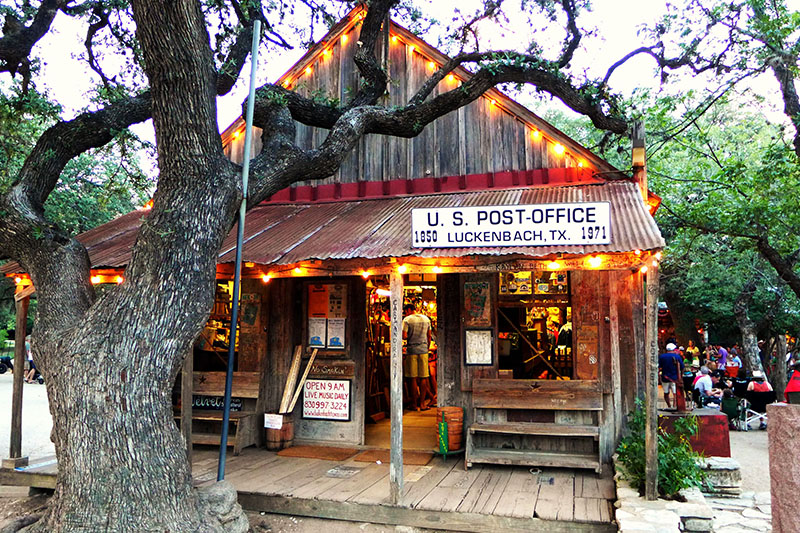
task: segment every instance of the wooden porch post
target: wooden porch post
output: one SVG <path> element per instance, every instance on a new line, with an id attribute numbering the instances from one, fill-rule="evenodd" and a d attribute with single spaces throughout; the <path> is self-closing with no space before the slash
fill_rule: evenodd
<path id="1" fill-rule="evenodd" d="M 618 293 L 620 284 L 617 272 L 611 272 L 609 285 L 610 293 L 609 311 L 610 329 L 611 368 L 612 388 L 612 394 L 614 409 L 614 439 L 615 445 L 618 444 L 621 434 L 622 422 L 622 402 L 621 377 L 619 326 L 619 316 L 617 302 L 619 295 Z"/>
<path id="2" fill-rule="evenodd" d="M 181 386 L 181 420 L 180 422 L 181 432 L 185 439 L 187 459 L 189 464 L 190 472 L 192 468 L 193 445 L 192 444 L 192 413 L 193 391 L 193 351 L 191 348 L 185 357 L 182 369 Z"/>
<path id="3" fill-rule="evenodd" d="M 15 346 L 12 403 L 12 413 L 9 457 L 8 461 L 4 461 L 3 467 L 13 468 L 28 465 L 28 457 L 22 457 L 22 412 L 23 390 L 23 378 L 25 374 L 26 350 L 26 329 L 30 296 L 19 293 L 15 297 L 16 311 Z"/>
<path id="4" fill-rule="evenodd" d="M 403 285 L 403 279 L 400 273 L 393 271 L 390 276 L 391 338 L 390 369 L 391 409 L 391 436 L 390 467 L 389 474 L 391 503 L 398 504 L 401 498 L 403 489 L 403 447 L 402 432 L 403 398 L 402 331 Z"/>
<path id="5" fill-rule="evenodd" d="M 658 263 L 654 262 L 649 268 L 647 275 L 646 316 L 646 410 L 647 419 L 645 439 L 646 461 L 645 476 L 646 474 L 645 495 L 647 500 L 655 500 L 658 496 L 657 486 L 658 476 L 657 438 L 658 422 L 657 402 L 658 398 L 658 326 L 657 322 L 658 316 L 659 271 Z"/>

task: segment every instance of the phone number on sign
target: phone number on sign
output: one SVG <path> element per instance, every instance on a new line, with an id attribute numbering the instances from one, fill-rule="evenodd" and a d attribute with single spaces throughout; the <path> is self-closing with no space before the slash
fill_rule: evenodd
<path id="1" fill-rule="evenodd" d="M 304 407 L 307 409 L 312 409 L 316 410 L 321 409 L 326 409 L 336 411 L 346 411 L 348 408 L 348 404 L 345 402 L 339 402 L 317 401 L 309 400 L 304 402 Z"/>

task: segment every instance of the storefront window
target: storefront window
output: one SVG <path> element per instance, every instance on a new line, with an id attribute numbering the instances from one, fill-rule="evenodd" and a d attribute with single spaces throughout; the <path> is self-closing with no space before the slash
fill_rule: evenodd
<path id="1" fill-rule="evenodd" d="M 498 327 L 498 347 L 500 376 L 517 379 L 572 379 L 574 375 L 572 331 L 572 311 L 570 301 L 569 273 L 561 271 L 521 271 L 500 273 L 499 284 Z"/>

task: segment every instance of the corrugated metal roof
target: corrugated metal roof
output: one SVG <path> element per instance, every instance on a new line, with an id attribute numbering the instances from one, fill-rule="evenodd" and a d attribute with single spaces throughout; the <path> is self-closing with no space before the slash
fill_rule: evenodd
<path id="1" fill-rule="evenodd" d="M 418 256 L 423 257 L 461 257 L 471 255 L 502 255 L 519 254 L 532 257 L 542 257 L 557 253 L 580 254 L 658 249 L 665 245 L 659 230 L 641 198 L 638 187 L 634 183 L 621 181 L 602 184 L 559 187 L 545 187 L 442 194 L 309 204 L 261 204 L 247 214 L 243 259 L 254 263 L 284 265 L 309 260 Z M 611 207 L 611 245 L 559 245 L 527 247 L 478 247 L 427 249 L 422 250 L 411 247 L 411 210 L 415 208 L 450 207 L 478 205 L 519 205 L 608 201 Z M 124 266 L 128 261 L 141 219 L 147 212 L 138 211 L 123 216 L 79 236 L 79 240 L 87 246 L 93 268 Z M 234 262 L 235 230 L 226 237 L 220 252 L 219 263 Z M 13 263 L 3 267 L 4 272 L 13 272 Z"/>

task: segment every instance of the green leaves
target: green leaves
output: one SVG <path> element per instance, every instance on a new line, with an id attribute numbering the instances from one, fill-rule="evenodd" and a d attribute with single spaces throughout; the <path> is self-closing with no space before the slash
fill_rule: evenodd
<path id="1" fill-rule="evenodd" d="M 691 449 L 688 439 L 698 432 L 698 424 L 695 415 L 674 420 L 674 431 L 668 433 L 662 429 L 658 428 L 658 491 L 664 497 L 674 497 L 681 489 L 702 486 L 705 481 L 705 474 L 696 461 L 702 456 Z M 617 449 L 619 464 L 624 477 L 641 492 L 644 493 L 646 456 L 645 446 L 646 409 L 642 399 L 637 399 L 636 408 L 628 416 L 628 427 L 630 434 L 622 439 Z"/>

